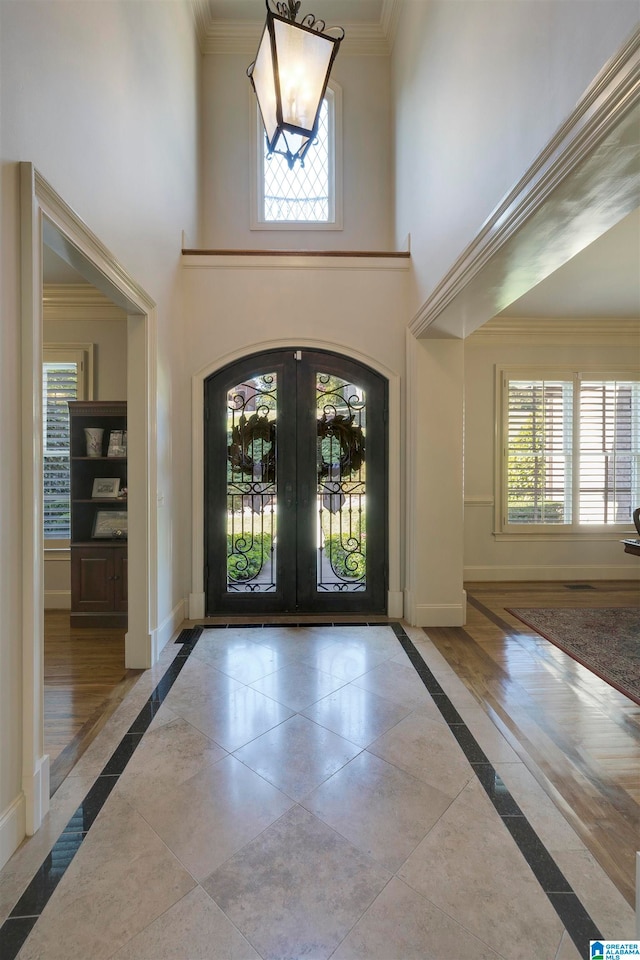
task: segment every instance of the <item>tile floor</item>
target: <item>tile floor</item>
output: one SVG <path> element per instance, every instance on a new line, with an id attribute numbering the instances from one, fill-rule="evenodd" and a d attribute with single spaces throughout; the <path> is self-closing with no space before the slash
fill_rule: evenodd
<path id="1" fill-rule="evenodd" d="M 38 834 L 24 844 L 0 874 L 0 955 L 23 960 L 325 960 L 574 960 L 587 955 L 589 934 L 626 940 L 634 937 L 634 914 L 514 752 L 422 632 L 404 625 L 208 628 L 188 643 L 167 645 L 157 666 L 146 672 L 54 796 L 48 820 Z"/>

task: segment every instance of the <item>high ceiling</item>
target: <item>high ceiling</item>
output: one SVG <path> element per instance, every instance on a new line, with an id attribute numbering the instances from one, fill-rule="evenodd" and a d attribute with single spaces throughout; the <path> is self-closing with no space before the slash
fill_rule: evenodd
<path id="1" fill-rule="evenodd" d="M 622 318 L 640 316 L 640 209 L 637 209 L 524 295 L 505 308 L 500 315 L 516 318 L 578 318 L 599 317 Z M 399 0 L 301 0 L 300 15 L 312 14 L 325 20 L 327 25 L 343 25 L 356 43 L 391 44 Z M 265 0 L 192 0 L 196 12 L 203 49 L 214 50 L 216 43 L 227 45 L 233 40 L 253 44 L 265 15 Z M 82 277 L 45 246 L 44 266 L 46 283 L 83 283 Z"/>
<path id="2" fill-rule="evenodd" d="M 302 0 L 298 17 L 311 13 L 325 20 L 327 24 L 362 23 L 380 23 L 382 15 L 383 0 Z M 209 15 L 212 20 L 258 21 L 264 20 L 265 8 L 265 0 L 208 0 Z"/>

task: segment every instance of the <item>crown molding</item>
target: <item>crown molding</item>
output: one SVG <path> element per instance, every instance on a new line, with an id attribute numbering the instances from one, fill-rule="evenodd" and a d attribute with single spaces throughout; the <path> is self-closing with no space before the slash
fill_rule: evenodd
<path id="1" fill-rule="evenodd" d="M 389 52 L 393 51 L 401 10 L 401 0 L 383 0 L 383 4 L 381 13 L 380 26 L 388 46 Z"/>
<path id="2" fill-rule="evenodd" d="M 94 287 L 88 284 L 44 284 L 43 289 L 43 314 L 44 320 L 125 320 L 127 316 L 126 312 L 117 306 L 104 295 Z"/>
<path id="3" fill-rule="evenodd" d="M 206 51 L 204 50 L 208 25 L 211 19 L 208 4 L 208 0 L 190 0 L 190 5 L 195 26 L 197 40 L 202 54 Z"/>
<path id="4" fill-rule="evenodd" d="M 547 343 L 572 345 L 625 346 L 633 346 L 640 349 L 640 318 L 520 318 L 496 317 L 471 334 L 466 343 L 471 346 L 477 343 L 481 345 L 495 342 L 540 345 Z"/>
<path id="5" fill-rule="evenodd" d="M 604 140 L 626 125 L 636 128 L 640 103 L 640 30 L 636 30 L 622 48 L 605 66 L 589 87 L 572 112 L 520 180 L 495 209 L 471 243 L 465 249 L 410 322 L 409 328 L 416 337 L 430 336 L 441 327 L 445 328 L 452 313 L 465 314 L 463 299 L 479 297 L 470 284 L 492 260 L 494 290 L 503 288 L 508 263 L 500 263 L 500 256 L 509 261 L 507 244 L 521 228 L 523 236 L 530 229 L 529 243 L 535 245 L 536 215 L 547 214 L 546 233 L 551 234 L 562 225 L 562 211 L 553 210 L 552 193 L 567 184 L 578 166 L 595 158 L 591 175 L 598 178 L 599 193 L 603 191 L 607 168 L 609 173 L 609 195 L 608 212 L 611 226 L 638 204 L 638 175 L 633 165 L 637 152 L 632 156 L 616 149 L 615 143 L 603 149 Z M 508 304 L 497 302 L 487 318 L 505 308 Z M 585 206 L 590 195 L 585 186 Z M 605 212 L 600 210 L 601 221 Z"/>
<path id="6" fill-rule="evenodd" d="M 241 54 L 252 57 L 256 52 L 265 21 L 249 21 L 215 20 L 211 18 L 207 0 L 190 0 L 200 49 L 204 55 L 221 54 Z M 400 0 L 383 0 L 381 15 L 379 23 L 344 23 L 345 35 L 342 45 L 345 54 L 351 56 L 389 56 L 395 37 L 400 11 Z"/>

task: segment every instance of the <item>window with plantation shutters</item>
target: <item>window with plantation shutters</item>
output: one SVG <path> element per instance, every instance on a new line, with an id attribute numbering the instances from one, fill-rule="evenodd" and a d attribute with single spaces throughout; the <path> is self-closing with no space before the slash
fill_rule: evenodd
<path id="1" fill-rule="evenodd" d="M 636 506 L 640 506 L 638 483 L 640 468 L 640 383 L 629 380 L 599 381 L 584 378 L 579 385 L 580 456 L 579 521 L 583 523 L 628 523 Z"/>
<path id="2" fill-rule="evenodd" d="M 501 529 L 505 531 L 536 527 L 551 529 L 584 529 L 588 526 L 631 525 L 633 509 L 640 504 L 640 381 L 636 376 L 604 377 L 575 372 L 547 377 L 526 377 L 503 370 L 502 377 L 503 404 L 500 509 Z"/>
<path id="3" fill-rule="evenodd" d="M 570 509 L 567 493 L 571 483 L 571 429 L 572 383 L 551 380 L 526 381 L 514 380 L 508 382 L 507 443 L 507 523 L 567 523 Z"/>
<path id="4" fill-rule="evenodd" d="M 45 547 L 62 546 L 69 542 L 70 535 L 70 442 L 68 400 L 86 399 L 87 367 L 87 351 L 62 345 L 45 347 L 43 355 L 43 473 L 44 531 Z"/>

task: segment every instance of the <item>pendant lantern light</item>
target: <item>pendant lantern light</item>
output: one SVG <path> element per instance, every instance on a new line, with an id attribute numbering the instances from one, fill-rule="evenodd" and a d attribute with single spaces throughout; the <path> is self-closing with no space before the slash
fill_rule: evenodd
<path id="1" fill-rule="evenodd" d="M 311 13 L 296 23 L 300 0 L 266 0 L 267 18 L 255 60 L 246 71 L 256 95 L 265 131 L 269 155 L 276 153 L 284 156 L 292 169 L 297 159 L 302 163 L 316 136 L 320 111 L 332 65 L 344 35 L 342 27 L 326 28 L 325 22 L 314 18 Z"/>

